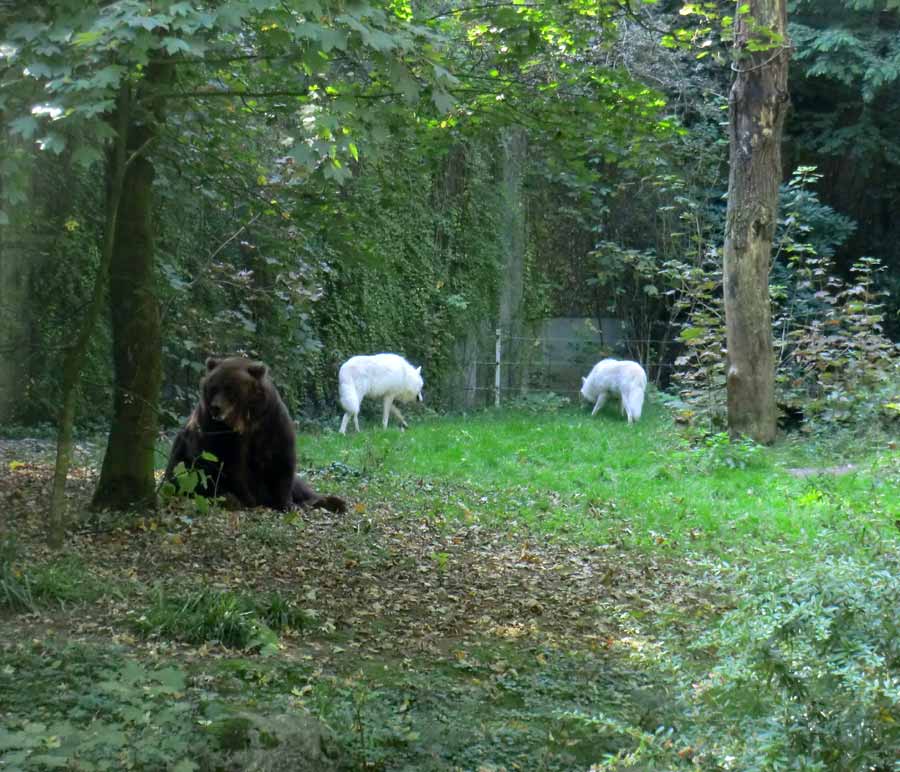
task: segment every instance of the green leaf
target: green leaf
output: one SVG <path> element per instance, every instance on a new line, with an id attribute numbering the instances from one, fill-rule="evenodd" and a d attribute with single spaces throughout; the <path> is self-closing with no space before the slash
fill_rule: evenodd
<path id="1" fill-rule="evenodd" d="M 330 179 L 340 184 L 344 182 L 352 176 L 352 172 L 348 168 L 341 166 L 335 158 L 331 163 L 326 163 L 323 168 L 323 172 L 326 179 Z"/>
<path id="2" fill-rule="evenodd" d="M 456 102 L 452 95 L 443 89 L 435 88 L 432 93 L 432 100 L 439 113 L 444 114 L 448 113 L 454 106 Z"/>
<path id="3" fill-rule="evenodd" d="M 19 135 L 26 139 L 32 138 L 36 132 L 39 126 L 37 119 L 32 116 L 22 116 L 9 122 L 9 128 L 11 133 Z"/>
<path id="4" fill-rule="evenodd" d="M 199 483 L 199 474 L 195 471 L 190 471 L 178 477 L 178 483 L 181 493 L 185 495 L 190 495 L 194 493 Z"/>
<path id="5" fill-rule="evenodd" d="M 12 40 L 23 40 L 27 42 L 33 41 L 43 32 L 49 27 L 45 24 L 27 23 L 14 23 L 7 29 L 6 36 Z"/>
<path id="6" fill-rule="evenodd" d="M 295 163 L 300 166 L 309 169 L 314 168 L 317 159 L 311 148 L 306 143 L 298 143 L 293 146 L 287 154 L 294 159 Z"/>
<path id="7" fill-rule="evenodd" d="M 359 160 L 359 154 L 358 149 L 355 143 L 351 142 L 348 145 L 348 149 L 352 157 L 357 161 Z"/>
<path id="8" fill-rule="evenodd" d="M 101 30 L 93 30 L 75 34 L 72 43 L 77 47 L 87 47 L 91 46 L 101 38 L 102 34 Z"/>
<path id="9" fill-rule="evenodd" d="M 58 155 L 62 153 L 66 146 L 65 138 L 62 135 L 54 133 L 50 133 L 39 139 L 38 144 L 41 149 Z"/>
<path id="10" fill-rule="evenodd" d="M 177 667 L 168 667 L 159 670 L 154 675 L 158 681 L 172 691 L 177 692 L 184 692 L 186 685 L 185 676 Z"/>
<path id="11" fill-rule="evenodd" d="M 110 65 L 99 70 L 91 79 L 89 83 L 99 88 L 104 88 L 117 87 L 126 72 L 125 66 L 117 65 Z"/>
<path id="12" fill-rule="evenodd" d="M 680 335 L 680 338 L 685 341 L 689 341 L 697 338 L 703 335 L 708 331 L 704 328 L 698 327 L 689 327 L 682 331 Z"/>
<path id="13" fill-rule="evenodd" d="M 189 43 L 183 39 L 170 36 L 167 36 L 162 39 L 162 43 L 167 53 L 173 55 L 179 52 L 192 53 L 193 49 Z"/>

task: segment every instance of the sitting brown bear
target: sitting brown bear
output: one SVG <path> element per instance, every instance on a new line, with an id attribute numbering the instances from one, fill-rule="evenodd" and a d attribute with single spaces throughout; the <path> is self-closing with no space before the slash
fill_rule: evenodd
<path id="1" fill-rule="evenodd" d="M 240 357 L 222 359 L 210 358 L 206 361 L 207 372 L 201 383 L 200 401 L 174 441 L 165 475 L 166 479 L 173 480 L 175 467 L 180 463 L 206 473 L 197 492 L 205 496 L 233 496 L 244 507 L 263 506 L 283 511 L 299 506 L 320 507 L 335 512 L 346 512 L 346 503 L 340 497 L 319 495 L 306 482 L 296 475 L 296 444 L 294 426 L 264 364 Z"/>

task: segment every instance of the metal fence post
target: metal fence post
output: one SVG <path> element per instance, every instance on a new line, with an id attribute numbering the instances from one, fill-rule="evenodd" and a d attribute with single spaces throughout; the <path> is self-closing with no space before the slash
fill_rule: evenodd
<path id="1" fill-rule="evenodd" d="M 498 327 L 495 331 L 496 338 L 495 349 L 495 367 L 494 390 L 494 401 L 495 407 L 500 407 L 501 373 L 501 339 L 502 329 Z"/>

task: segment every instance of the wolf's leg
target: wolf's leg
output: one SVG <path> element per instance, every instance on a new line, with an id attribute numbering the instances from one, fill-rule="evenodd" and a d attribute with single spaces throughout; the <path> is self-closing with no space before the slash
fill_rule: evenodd
<path id="1" fill-rule="evenodd" d="M 392 408 L 393 396 L 389 395 L 385 396 L 383 404 L 383 428 L 387 428 L 389 420 L 390 413 Z"/>
<path id="2" fill-rule="evenodd" d="M 641 416 L 644 397 L 644 393 L 642 389 L 635 389 L 627 394 L 627 401 L 623 399 L 628 418 L 628 424 L 637 422 Z"/>
<path id="3" fill-rule="evenodd" d="M 341 434 L 346 434 L 346 432 L 350 417 L 350 413 L 346 411 L 342 419 L 341 425 L 339 430 Z M 358 425 L 357 430 L 358 432 Z"/>
<path id="4" fill-rule="evenodd" d="M 408 428 L 408 425 L 403 416 L 399 410 L 396 406 L 392 405 L 390 409 L 391 413 L 393 413 L 399 421 L 402 429 Z"/>
<path id="5" fill-rule="evenodd" d="M 592 411 L 591 415 L 594 416 L 603 405 L 605 401 L 606 395 L 606 391 L 601 391 L 597 398 L 596 402 Z"/>

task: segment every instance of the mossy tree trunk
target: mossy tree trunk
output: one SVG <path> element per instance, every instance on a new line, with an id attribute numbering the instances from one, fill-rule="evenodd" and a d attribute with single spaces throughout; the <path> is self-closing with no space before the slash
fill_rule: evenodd
<path id="1" fill-rule="evenodd" d="M 123 86 L 120 90 L 115 113 L 111 121 L 116 131 L 116 139 L 109 153 L 107 170 L 108 186 L 105 220 L 104 241 L 99 269 L 94 281 L 92 296 L 74 342 L 66 351 L 63 361 L 62 408 L 58 420 L 57 451 L 53 483 L 47 518 L 47 543 L 56 550 L 63 545 L 66 524 L 65 507 L 65 488 L 72 457 L 74 426 L 79 381 L 95 327 L 100 315 L 105 294 L 106 277 L 113 254 L 117 220 L 126 170 L 130 162 L 126 155 L 126 137 L 130 106 L 129 87 Z"/>
<path id="2" fill-rule="evenodd" d="M 523 331 L 523 300 L 526 257 L 527 231 L 524 185 L 528 153 L 528 137 L 524 127 L 514 126 L 504 130 L 500 137 L 500 170 L 499 179 L 504 203 L 499 238 L 502 246 L 503 264 L 498 310 L 498 326 L 503 330 L 504 362 L 519 362 L 519 366 L 503 367 L 501 388 L 505 390 L 504 401 L 518 392 L 525 393 L 529 379 L 530 352 L 522 345 Z"/>
<path id="3" fill-rule="evenodd" d="M 126 170 L 109 276 L 115 395 L 113 417 L 100 478 L 92 503 L 94 508 L 121 510 L 155 505 L 155 447 L 158 430 L 158 399 L 161 380 L 161 328 L 159 303 L 155 288 L 153 200 L 154 165 L 147 155 L 138 155 Z M 132 152 L 155 141 L 162 111 L 153 98 L 153 89 L 172 80 L 173 66 L 164 64 L 150 64 L 140 88 L 143 106 L 142 114 L 135 114 L 128 128 L 128 151 Z"/>
<path id="4" fill-rule="evenodd" d="M 786 41 L 786 0 L 749 0 L 749 13 L 739 15 L 735 33 L 735 78 L 730 95 L 730 161 L 729 192 L 724 249 L 724 295 L 727 341 L 727 403 L 729 431 L 733 436 L 746 435 L 761 443 L 771 443 L 775 436 L 774 365 L 769 288 L 771 252 L 776 227 L 778 192 L 781 179 L 781 144 L 783 124 L 788 105 L 787 82 L 789 51 Z"/>

